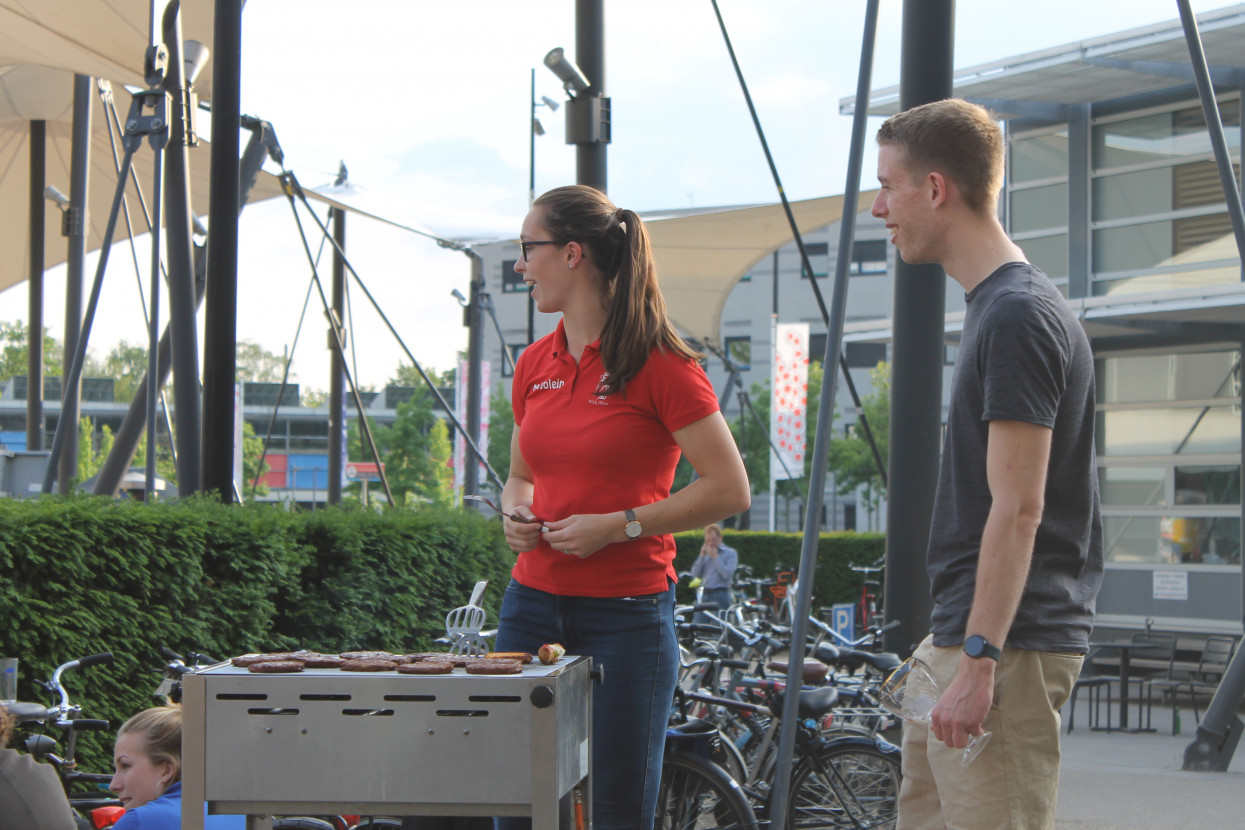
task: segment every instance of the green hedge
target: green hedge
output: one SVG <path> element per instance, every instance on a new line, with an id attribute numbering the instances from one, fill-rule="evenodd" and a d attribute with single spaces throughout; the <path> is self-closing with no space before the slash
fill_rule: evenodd
<path id="1" fill-rule="evenodd" d="M 224 506 L 208 498 L 149 505 L 97 497 L 44 498 L 36 500 L 0 499 L 0 654 L 21 658 L 19 699 L 49 702 L 34 680 L 49 678 L 58 663 L 101 651 L 113 651 L 117 663 L 68 673 L 66 686 L 87 717 L 107 719 L 115 725 L 154 702 L 160 646 L 224 657 L 247 652 L 304 648 L 334 652 L 356 648 L 426 650 L 444 631 L 444 614 L 466 601 L 477 578 L 492 581 L 483 603 L 493 624 L 514 557 L 505 544 L 500 523 L 472 511 L 433 508 L 377 514 L 357 507 L 294 513 L 273 505 Z M 884 549 L 881 535 L 840 533 L 821 536 L 813 606 L 854 600 L 861 578 L 848 565 L 874 562 Z M 723 538 L 760 577 L 795 568 L 800 556 L 800 535 L 726 531 Z M 84 732 L 80 761 L 88 772 L 111 769 L 111 734 Z M 689 570 L 704 538 L 698 531 L 677 534 L 677 569 Z"/>
<path id="2" fill-rule="evenodd" d="M 477 578 L 491 579 L 484 603 L 493 622 L 513 560 L 498 523 L 472 511 L 432 508 L 376 514 L 356 507 L 294 514 L 274 505 L 224 506 L 208 498 L 151 505 L 94 497 L 0 501 L 0 654 L 20 657 L 19 699 L 49 702 L 34 679 L 48 679 L 57 664 L 96 652 L 113 651 L 116 663 L 67 673 L 66 687 L 88 717 L 109 719 L 115 725 L 154 702 L 160 646 L 223 657 L 253 651 L 305 648 L 334 652 L 356 648 L 426 650 L 443 631 L 446 612 L 465 603 Z M 90 772 L 111 769 L 111 735 L 85 733 L 80 758 Z"/>
<path id="3" fill-rule="evenodd" d="M 820 535 L 813 589 L 813 612 L 820 607 L 858 599 L 864 575 L 849 569 L 853 565 L 871 565 L 884 555 L 885 535 L 873 533 L 835 532 Z M 740 563 L 750 565 L 755 578 L 773 577 L 777 572 L 798 570 L 803 542 L 802 534 L 727 530 L 723 532 L 723 543 L 737 550 Z M 690 571 L 703 543 L 703 531 L 676 534 L 677 552 L 675 566 L 679 572 Z M 681 602 L 690 602 L 694 595 L 682 579 L 677 594 Z"/>

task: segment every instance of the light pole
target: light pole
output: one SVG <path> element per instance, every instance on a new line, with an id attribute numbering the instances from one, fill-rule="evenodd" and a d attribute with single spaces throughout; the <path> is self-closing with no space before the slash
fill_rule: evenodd
<path id="1" fill-rule="evenodd" d="M 530 95 L 531 111 L 531 116 L 529 128 L 529 209 L 534 201 L 535 195 L 535 140 L 537 136 L 544 135 L 545 130 L 537 115 L 537 107 L 547 107 L 551 113 L 559 108 L 558 102 L 546 96 L 542 96 L 540 101 L 536 100 L 535 83 L 535 68 L 531 72 L 531 91 Z M 529 291 L 527 298 L 527 344 L 531 345 L 534 340 L 534 301 Z"/>

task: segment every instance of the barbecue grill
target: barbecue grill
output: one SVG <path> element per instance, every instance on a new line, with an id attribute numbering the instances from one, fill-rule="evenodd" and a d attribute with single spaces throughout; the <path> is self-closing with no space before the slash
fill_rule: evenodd
<path id="1" fill-rule="evenodd" d="M 586 816 L 590 817 L 591 658 L 567 656 L 552 666 L 528 665 L 515 675 L 468 675 L 461 668 L 448 675 L 403 675 L 395 672 L 357 673 L 314 668 L 291 674 L 258 674 L 225 663 L 185 677 L 183 700 L 183 828 L 202 830 L 204 801 L 211 813 L 253 816 L 330 814 L 531 816 L 535 828 L 557 828 L 558 800 L 580 784 Z"/>

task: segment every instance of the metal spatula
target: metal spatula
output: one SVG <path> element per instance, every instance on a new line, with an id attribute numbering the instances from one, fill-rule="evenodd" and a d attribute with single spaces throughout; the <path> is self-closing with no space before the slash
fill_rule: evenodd
<path id="1" fill-rule="evenodd" d="M 446 617 L 446 631 L 451 643 L 450 653 L 478 655 L 489 652 L 489 645 L 480 634 L 485 621 L 485 612 L 480 603 L 489 580 L 481 580 L 476 583 L 468 604 L 454 609 Z"/>

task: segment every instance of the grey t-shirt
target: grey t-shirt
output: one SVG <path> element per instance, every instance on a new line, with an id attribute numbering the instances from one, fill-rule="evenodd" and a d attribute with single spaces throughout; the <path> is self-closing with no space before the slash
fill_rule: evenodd
<path id="1" fill-rule="evenodd" d="M 934 603 L 931 625 L 935 645 L 947 647 L 962 643 L 973 600 L 981 538 L 992 501 L 985 473 L 989 423 L 993 420 L 1023 421 L 1052 429 L 1044 512 L 1037 532 L 1029 577 L 1005 644 L 1017 648 L 1086 653 L 1104 566 L 1094 439 L 1094 365 L 1088 337 L 1056 288 L 1038 268 L 1025 263 L 1008 263 L 967 294 L 967 312 L 954 374 L 927 561 Z"/>

